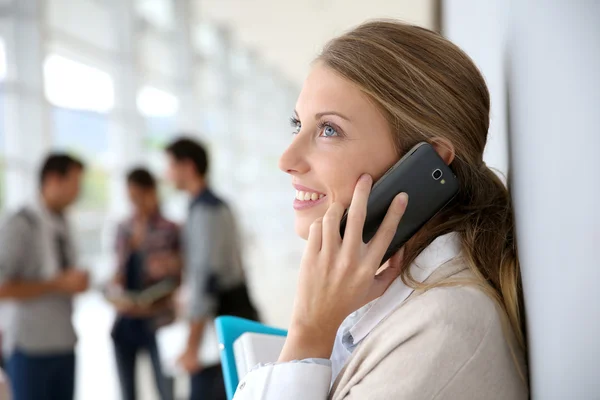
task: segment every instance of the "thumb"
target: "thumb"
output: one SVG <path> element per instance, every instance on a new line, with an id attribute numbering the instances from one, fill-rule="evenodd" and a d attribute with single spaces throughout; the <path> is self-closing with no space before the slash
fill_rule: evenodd
<path id="1" fill-rule="evenodd" d="M 369 301 L 373 300 L 381 296 L 396 278 L 400 275 L 403 262 L 404 248 L 402 248 L 389 259 L 380 269 L 374 278 L 373 286 L 370 292 Z"/>
<path id="2" fill-rule="evenodd" d="M 380 276 L 384 276 L 388 274 L 396 274 L 398 277 L 403 262 L 404 254 L 404 247 L 403 247 L 398 251 L 385 263 L 380 267 L 376 274 L 376 278 Z"/>

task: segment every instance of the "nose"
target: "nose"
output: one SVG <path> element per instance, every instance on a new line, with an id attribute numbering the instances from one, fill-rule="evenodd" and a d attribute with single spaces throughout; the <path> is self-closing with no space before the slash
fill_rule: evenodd
<path id="1" fill-rule="evenodd" d="M 308 144 L 303 139 L 299 133 L 281 156 L 279 160 L 279 167 L 282 171 L 292 175 L 306 173 L 311 169 L 306 159 L 306 155 L 308 150 Z"/>

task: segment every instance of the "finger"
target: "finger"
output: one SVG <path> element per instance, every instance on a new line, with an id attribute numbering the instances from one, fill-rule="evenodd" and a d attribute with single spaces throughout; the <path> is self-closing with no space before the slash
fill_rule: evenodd
<path id="1" fill-rule="evenodd" d="M 342 240 L 340 233 L 340 222 L 343 215 L 344 209 L 342 205 L 338 203 L 333 203 L 329 208 L 323 218 L 322 241 L 322 251 L 332 251 L 340 246 Z"/>
<path id="2" fill-rule="evenodd" d="M 323 218 L 319 218 L 312 223 L 309 229 L 308 241 L 307 243 L 306 252 L 311 253 L 309 254 L 314 254 L 318 253 L 321 249 L 322 243 L 322 238 Z"/>
<path id="3" fill-rule="evenodd" d="M 377 232 L 369 244 L 368 243 L 369 251 L 367 257 L 370 259 L 371 263 L 379 267 L 379 264 L 388 248 L 396 232 L 401 219 L 404 214 L 408 203 L 408 197 L 405 193 L 401 193 L 394 198 L 388 210 L 384 219 Z"/>
<path id="4" fill-rule="evenodd" d="M 349 209 L 344 235 L 344 246 L 351 249 L 360 249 L 359 245 L 363 243 L 363 230 L 366 217 L 368 200 L 372 184 L 372 179 L 368 174 L 364 174 L 357 182 Z"/>

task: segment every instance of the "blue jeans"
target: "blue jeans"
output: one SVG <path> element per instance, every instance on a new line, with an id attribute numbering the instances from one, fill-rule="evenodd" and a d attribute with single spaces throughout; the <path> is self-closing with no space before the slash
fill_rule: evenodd
<path id="1" fill-rule="evenodd" d="M 195 374 L 190 377 L 191 383 L 191 391 L 190 400 L 226 400 L 226 395 L 221 365 L 208 367 Z"/>
<path id="2" fill-rule="evenodd" d="M 151 359 L 156 384 L 161 400 L 173 400 L 173 381 L 163 374 L 157 345 L 154 335 L 147 343 L 134 344 L 130 342 L 121 342 L 118 340 L 113 340 L 123 400 L 136 400 L 136 389 L 135 378 L 136 362 L 137 356 L 140 351 L 148 351 Z"/>
<path id="3" fill-rule="evenodd" d="M 49 355 L 31 355 L 16 349 L 7 361 L 7 373 L 13 390 L 13 400 L 73 400 L 74 396 L 75 374 L 75 356 L 73 352 Z"/>

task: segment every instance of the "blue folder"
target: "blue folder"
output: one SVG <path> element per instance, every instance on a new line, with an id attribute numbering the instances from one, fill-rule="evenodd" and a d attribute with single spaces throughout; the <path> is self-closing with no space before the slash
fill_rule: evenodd
<path id="1" fill-rule="evenodd" d="M 215 319 L 215 324 L 217 335 L 219 342 L 221 362 L 227 396 L 229 400 L 233 398 L 235 392 L 239 382 L 236 365 L 233 346 L 234 342 L 243 334 L 247 332 L 280 336 L 287 336 L 287 331 L 262 324 L 258 322 L 236 317 L 228 316 L 222 316 Z"/>

